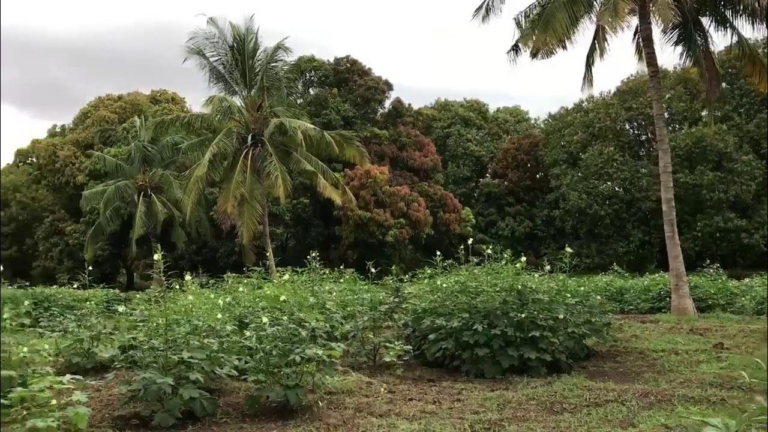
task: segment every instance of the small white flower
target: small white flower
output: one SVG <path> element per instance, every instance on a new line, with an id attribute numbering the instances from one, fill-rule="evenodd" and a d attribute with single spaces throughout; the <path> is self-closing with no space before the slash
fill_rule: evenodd
<path id="1" fill-rule="evenodd" d="M 374 268 L 371 268 L 370 271 L 373 275 L 374 274 L 378 271 Z"/>
<path id="2" fill-rule="evenodd" d="M 521 262 L 524 263 L 528 260 L 527 259 L 525 256 L 522 256 L 520 259 Z"/>
<path id="3" fill-rule="evenodd" d="M 472 245 L 473 243 L 473 238 L 469 238 L 467 241 L 468 246 L 469 245 Z"/>
<path id="4" fill-rule="evenodd" d="M 521 314 L 521 318 L 524 318 L 526 315 L 527 314 Z"/>
<path id="5" fill-rule="evenodd" d="M 596 296 L 597 301 L 598 300 L 601 300 L 601 297 L 600 296 Z"/>
<path id="6" fill-rule="evenodd" d="M 217 313 L 217 318 L 220 319 L 222 319 L 222 315 L 220 312 L 218 315 Z"/>
<path id="7" fill-rule="evenodd" d="M 92 266 L 89 266 L 88 269 L 90 271 L 94 270 L 93 269 Z"/>
<path id="8" fill-rule="evenodd" d="M 185 275 L 185 281 L 190 281 L 192 280 L 192 276 L 188 273 L 186 274 Z"/>
<path id="9" fill-rule="evenodd" d="M 211 294 L 209 295 L 211 299 L 215 298 L 215 295 L 213 294 Z"/>
<path id="10" fill-rule="evenodd" d="M 568 245 L 566 245 L 565 250 L 566 253 L 570 254 L 574 252 Z"/>
<path id="11" fill-rule="evenodd" d="M 22 352 L 28 352 L 28 348 L 27 347 L 23 347 L 22 350 Z"/>
<path id="12" fill-rule="evenodd" d="M 0 266 L 0 271 L 1 273 L 4 269 L 4 268 L 1 264 Z"/>
<path id="13" fill-rule="evenodd" d="M 565 316 L 561 314 L 559 315 L 558 316 L 559 319 L 563 319 L 564 317 Z"/>
<path id="14" fill-rule="evenodd" d="M 285 274 L 282 278 L 284 280 L 286 280 L 290 278 L 290 275 L 289 274 Z"/>
<path id="15" fill-rule="evenodd" d="M 50 405 L 57 405 L 57 401 L 56 399 L 52 399 L 50 403 Z"/>
<path id="16" fill-rule="evenodd" d="M 241 292 L 245 291 L 244 290 L 243 287 L 239 287 L 238 291 Z"/>
<path id="17" fill-rule="evenodd" d="M 44 349 L 47 349 L 45 350 L 49 349 L 49 345 L 45 344 L 43 345 Z"/>
<path id="18" fill-rule="evenodd" d="M 544 270 L 545 272 L 549 272 L 551 270 L 551 266 L 547 264 L 546 266 L 545 264 Z"/>
<path id="19" fill-rule="evenodd" d="M 121 313 L 125 311 L 127 309 L 124 306 L 120 305 L 116 307 L 117 311 Z"/>
<path id="20" fill-rule="evenodd" d="M 262 317 L 261 319 L 262 323 L 266 324 L 269 323 L 269 319 L 266 317 Z"/>
<path id="21" fill-rule="evenodd" d="M 157 253 L 155 255 L 154 253 L 153 259 L 154 257 L 154 261 L 160 261 L 161 257 L 161 254 Z"/>
<path id="22" fill-rule="evenodd" d="M 178 283 L 175 283 L 174 286 L 175 289 L 179 289 L 180 288 Z"/>
<path id="23" fill-rule="evenodd" d="M 281 296 L 279 300 L 282 301 L 286 301 L 286 296 Z"/>
<path id="24" fill-rule="evenodd" d="M 191 301 L 192 299 L 193 301 L 193 297 L 192 295 L 188 295 L 187 298 L 187 299 Z"/>
<path id="25" fill-rule="evenodd" d="M 436 255 L 439 256 L 441 256 L 441 252 L 440 251 L 436 251 Z"/>
<path id="26" fill-rule="evenodd" d="M 78 283 L 74 283 L 73 286 L 73 288 L 76 288 L 80 285 Z"/>
<path id="27" fill-rule="evenodd" d="M 23 306 L 27 306 L 31 303 L 30 302 L 25 300 L 23 304 L 25 305 Z"/>

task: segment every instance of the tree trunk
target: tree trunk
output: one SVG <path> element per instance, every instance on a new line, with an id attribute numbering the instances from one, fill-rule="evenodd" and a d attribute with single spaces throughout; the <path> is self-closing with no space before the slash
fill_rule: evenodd
<path id="1" fill-rule="evenodd" d="M 669 267 L 668 275 L 671 293 L 671 313 L 676 316 L 692 316 L 696 314 L 694 304 L 691 297 L 677 228 L 673 181 L 671 154 L 665 121 L 660 73 L 653 40 L 650 0 L 638 0 L 638 16 L 640 35 L 648 76 L 648 90 L 652 103 L 658 158 L 663 222 Z"/>
<path id="2" fill-rule="evenodd" d="M 269 270 L 270 277 L 274 279 L 276 276 L 276 268 L 271 243 L 269 230 L 268 211 L 268 204 L 265 198 L 263 205 L 262 226 L 263 224 L 263 238 L 264 242 L 265 250 L 267 254 Z"/>
<path id="3" fill-rule="evenodd" d="M 126 279 L 124 289 L 124 291 L 128 292 L 135 291 L 135 275 L 132 264 L 132 259 L 124 257 L 120 260 L 126 275 Z"/>

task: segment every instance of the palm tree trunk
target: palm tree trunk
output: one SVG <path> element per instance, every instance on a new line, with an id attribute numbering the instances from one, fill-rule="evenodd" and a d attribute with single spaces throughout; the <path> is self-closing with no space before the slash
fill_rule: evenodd
<path id="1" fill-rule="evenodd" d="M 671 313 L 676 316 L 692 316 L 696 313 L 690 292 L 677 227 L 672 168 L 672 163 L 662 100 L 663 98 L 660 75 L 660 71 L 654 45 L 651 16 L 650 0 L 638 0 L 638 16 L 640 35 L 648 76 L 648 90 L 652 103 L 658 158 L 663 222 L 669 267 L 669 276 L 671 295 Z"/>
<path id="2" fill-rule="evenodd" d="M 124 257 L 120 260 L 126 275 L 126 279 L 124 289 L 124 291 L 129 292 L 135 291 L 135 273 L 132 264 L 132 259 Z"/>
<path id="3" fill-rule="evenodd" d="M 267 255 L 268 259 L 269 271 L 270 277 L 274 279 L 276 276 L 276 268 L 271 243 L 269 230 L 268 211 L 268 204 L 266 199 L 264 199 L 263 208 L 262 222 L 263 228 L 263 235 L 264 245 Z"/>

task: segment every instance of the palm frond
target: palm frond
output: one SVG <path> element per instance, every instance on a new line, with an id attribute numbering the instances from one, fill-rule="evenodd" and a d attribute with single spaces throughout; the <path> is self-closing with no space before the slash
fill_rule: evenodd
<path id="1" fill-rule="evenodd" d="M 92 262 L 95 255 L 96 249 L 98 245 L 106 235 L 104 227 L 99 220 L 94 225 L 89 231 L 85 242 L 84 251 L 84 255 L 87 262 Z"/>
<path id="2" fill-rule="evenodd" d="M 223 129 L 227 124 L 222 122 L 216 116 L 204 112 L 202 113 L 186 113 L 169 115 L 155 119 L 151 125 L 155 133 L 166 135 L 172 132 L 180 130 L 188 134 L 210 133 L 214 131 Z"/>
<path id="3" fill-rule="evenodd" d="M 226 20 L 221 21 L 216 18 L 210 17 L 206 23 L 206 27 L 193 31 L 185 45 L 186 56 L 184 62 L 192 60 L 207 78 L 209 86 L 221 93 L 231 97 L 241 95 L 241 87 L 233 66 L 233 60 L 231 55 L 232 37 Z"/>
<path id="4" fill-rule="evenodd" d="M 279 198 L 281 202 L 284 202 L 291 192 L 292 185 L 292 181 L 281 156 L 280 151 L 270 144 L 269 140 L 265 137 L 263 140 L 263 155 L 260 159 L 258 168 L 263 177 L 263 181 L 272 186 L 272 193 Z"/>
<path id="5" fill-rule="evenodd" d="M 171 236 L 171 241 L 175 244 L 178 249 L 183 249 L 188 239 L 188 237 L 182 228 L 178 220 L 173 219 L 170 232 Z"/>
<path id="6" fill-rule="evenodd" d="M 681 63 L 686 66 L 695 66 L 699 73 L 705 86 L 707 99 L 710 103 L 718 97 L 721 89 L 721 78 L 710 44 L 711 36 L 695 9 L 693 4 L 686 1 L 677 1 L 675 19 L 668 24 L 662 27 L 662 34 L 665 42 L 673 46 L 679 50 Z"/>
<path id="7" fill-rule="evenodd" d="M 127 164 L 113 157 L 100 152 L 92 151 L 88 151 L 87 154 L 97 161 L 106 172 L 108 177 L 115 179 L 130 178 L 136 173 L 135 169 Z"/>
<path id="8" fill-rule="evenodd" d="M 244 251 L 252 256 L 255 255 L 253 242 L 256 235 L 260 229 L 260 225 L 264 210 L 263 204 L 267 198 L 260 195 L 260 184 L 249 175 L 242 198 L 242 201 L 238 207 L 237 222 L 237 228 L 238 238 Z"/>
<path id="9" fill-rule="evenodd" d="M 286 43 L 287 38 L 284 38 L 269 48 L 265 48 L 259 60 L 256 87 L 253 92 L 259 99 L 269 104 L 284 105 L 288 95 L 286 87 L 287 85 L 287 80 L 288 59 L 291 55 L 292 51 Z"/>
<path id="10" fill-rule="evenodd" d="M 126 201 L 134 195 L 135 191 L 135 186 L 131 179 L 118 179 L 105 182 L 83 192 L 80 204 L 82 210 L 86 211 L 91 208 L 103 204 L 106 198 L 107 205 L 111 205 L 117 201 Z"/>
<path id="11" fill-rule="evenodd" d="M 502 10 L 506 0 L 483 0 L 478 6 L 473 13 L 472 17 L 473 21 L 478 19 L 484 24 L 490 21 L 491 18 L 500 14 Z"/>
<path id="12" fill-rule="evenodd" d="M 147 217 L 146 212 L 146 206 L 144 198 L 144 193 L 142 192 L 138 197 L 134 214 L 133 224 L 130 236 L 130 254 L 132 257 L 136 255 L 136 242 L 149 231 L 150 226 L 150 222 Z"/>
<path id="13" fill-rule="evenodd" d="M 227 127 L 218 134 L 209 145 L 202 158 L 189 169 L 184 175 L 185 179 L 185 189 L 183 199 L 185 220 L 190 223 L 192 213 L 205 189 L 206 184 L 210 181 L 215 181 L 219 180 L 223 177 L 226 166 L 237 146 L 235 138 L 236 136 L 234 129 Z"/>
<path id="14" fill-rule="evenodd" d="M 222 184 L 219 194 L 215 211 L 216 218 L 220 224 L 225 230 L 237 224 L 237 219 L 239 208 L 245 198 L 243 196 L 249 191 L 256 191 L 260 192 L 260 188 L 250 188 L 250 182 L 256 181 L 256 162 L 260 149 L 253 151 L 247 148 L 236 161 L 235 160 L 228 170 L 229 174 Z M 264 197 L 259 193 L 258 200 Z"/>
<path id="15" fill-rule="evenodd" d="M 296 171 L 300 171 L 307 175 L 315 185 L 319 193 L 323 196 L 330 199 L 336 204 L 340 204 L 343 202 L 354 203 L 354 198 L 351 193 L 345 186 L 337 174 L 332 171 L 318 159 L 302 149 L 300 149 L 292 154 L 290 159 L 291 169 Z"/>
<path id="16" fill-rule="evenodd" d="M 277 118 L 271 120 L 264 134 L 267 139 L 271 139 L 273 135 L 280 134 L 283 139 L 279 142 L 293 142 L 292 148 L 301 148 L 319 157 L 331 157 L 359 164 L 367 164 L 369 159 L 367 152 L 364 147 L 351 132 L 343 131 L 325 131 L 305 121 L 292 118 Z"/>
<path id="17" fill-rule="evenodd" d="M 634 49 L 635 58 L 637 59 L 638 63 L 644 65 L 645 63 L 644 51 L 643 50 L 640 31 L 639 25 L 636 25 L 632 37 Z"/>
<path id="18" fill-rule="evenodd" d="M 241 27 L 230 23 L 231 44 L 230 49 L 231 51 L 232 65 L 237 68 L 237 75 L 240 86 L 244 95 L 251 94 L 256 86 L 260 44 L 258 32 L 254 25 L 253 19 L 252 15 L 246 19 Z"/>
<path id="19" fill-rule="evenodd" d="M 768 68 L 764 59 L 756 45 L 751 42 L 743 33 L 736 21 L 732 18 L 734 13 L 725 8 L 711 7 L 705 11 L 705 16 L 709 19 L 713 29 L 730 37 L 734 42 L 730 48 L 739 61 L 742 71 L 752 82 L 755 87 L 764 92 L 768 89 Z M 755 29 L 765 28 L 765 13 L 760 17 L 744 18 L 740 20 L 753 24 Z M 765 10 L 765 0 L 759 0 L 753 9 L 744 5 L 743 9 L 756 11 Z M 739 1 L 726 2 L 730 5 L 741 2 Z"/>
<path id="20" fill-rule="evenodd" d="M 150 194 L 150 205 L 149 210 L 151 213 L 152 220 L 150 224 L 149 224 L 153 234 L 159 235 L 162 228 L 162 225 L 168 216 L 172 214 L 157 197 L 158 196 L 154 194 Z"/>
<path id="21" fill-rule="evenodd" d="M 248 124 L 248 117 L 246 112 L 242 105 L 232 98 L 222 95 L 212 95 L 205 99 L 202 106 L 206 110 L 213 116 L 220 125 L 229 125 L 234 123 L 243 128 L 247 128 Z"/>
<path id="22" fill-rule="evenodd" d="M 595 25 L 594 34 L 588 50 L 585 63 L 584 74 L 582 82 L 582 90 L 583 92 L 592 90 L 594 82 L 593 68 L 597 59 L 603 59 L 607 51 L 608 40 L 606 27 L 599 23 Z"/>
<path id="23" fill-rule="evenodd" d="M 567 50 L 577 35 L 579 28 L 595 15 L 597 4 L 597 0 L 537 0 L 517 14 L 514 19 L 519 36 L 510 51 L 528 51 L 531 59 L 545 59 L 550 58 L 559 52 Z M 517 50 L 512 49 L 517 46 Z"/>

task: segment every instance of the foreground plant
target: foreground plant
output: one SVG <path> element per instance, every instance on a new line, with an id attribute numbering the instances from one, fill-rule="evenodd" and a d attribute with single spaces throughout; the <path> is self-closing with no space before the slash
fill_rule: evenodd
<path id="1" fill-rule="evenodd" d="M 695 417 L 688 417 L 698 422 L 706 425 L 701 432 L 743 432 L 757 430 L 762 426 L 764 429 L 768 416 L 768 405 L 764 393 L 766 385 L 766 380 L 751 378 L 746 372 L 742 371 L 745 381 L 748 385 L 757 384 L 760 389 L 760 394 L 754 396 L 753 402 L 747 405 L 743 414 L 737 418 L 729 418 L 713 417 L 709 418 Z M 758 359 L 753 359 L 761 366 L 763 374 L 767 371 L 765 363 Z"/>
<path id="2" fill-rule="evenodd" d="M 2 359 L 2 370 L 0 374 L 0 409 L 2 429 L 13 431 L 38 431 L 87 430 L 90 413 L 87 394 L 77 389 L 82 383 L 82 378 L 74 375 L 57 376 L 49 365 L 51 358 L 50 347 L 40 341 L 22 343 L 17 334 L 19 330 L 17 323 L 24 319 L 23 311 L 13 310 L 3 302 L 2 307 L 2 348 L 0 352 Z"/>
<path id="3" fill-rule="evenodd" d="M 575 361 L 582 360 L 593 354 L 595 344 L 608 336 L 610 317 L 599 296 L 576 296 L 565 290 L 543 284 L 537 284 L 514 267 L 503 264 L 488 264 L 484 271 L 469 267 L 460 269 L 453 273 L 423 280 L 413 284 L 409 289 L 410 298 L 407 310 L 409 339 L 416 355 L 429 363 L 460 370 L 466 375 L 493 378 L 512 372 L 541 375 L 551 372 L 567 372 L 572 369 Z"/>

